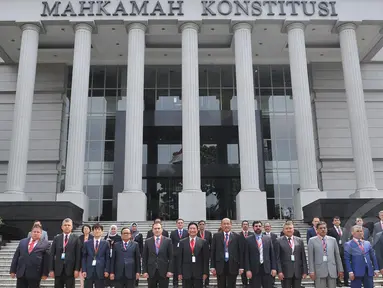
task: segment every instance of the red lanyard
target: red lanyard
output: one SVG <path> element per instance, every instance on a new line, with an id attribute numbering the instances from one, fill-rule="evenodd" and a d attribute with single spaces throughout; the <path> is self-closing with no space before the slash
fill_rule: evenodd
<path id="1" fill-rule="evenodd" d="M 227 249 L 228 247 L 230 235 L 229 233 L 225 233 L 225 239 L 226 237 L 225 241 L 225 245 Z"/>
<path id="2" fill-rule="evenodd" d="M 204 239 L 204 233 L 202 232 L 200 232 L 200 238 L 203 239 Z"/>
<path id="3" fill-rule="evenodd" d="M 160 236 L 160 240 L 158 244 L 157 242 L 157 238 L 156 236 L 155 245 L 158 250 L 159 249 L 161 245 L 162 241 L 162 236 Z"/>
<path id="4" fill-rule="evenodd" d="M 362 241 L 362 245 L 359 244 L 357 240 L 354 239 L 354 240 L 358 246 L 360 250 L 364 253 L 365 252 L 364 248 L 364 244 Z"/>
<path id="5" fill-rule="evenodd" d="M 190 247 L 192 255 L 194 255 L 195 241 L 195 239 L 191 239 L 190 242 Z"/>

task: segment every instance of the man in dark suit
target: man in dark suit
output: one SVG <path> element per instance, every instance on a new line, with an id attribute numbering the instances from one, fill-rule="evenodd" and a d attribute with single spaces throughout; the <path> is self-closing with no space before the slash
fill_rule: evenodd
<path id="1" fill-rule="evenodd" d="M 261 221 L 254 221 L 253 224 L 254 234 L 253 234 L 245 239 L 245 265 L 246 275 L 250 282 L 251 287 L 256 288 L 271 288 L 273 284 L 273 279 L 276 275 L 276 260 L 272 240 L 270 237 L 262 234 L 262 225 Z"/>
<path id="2" fill-rule="evenodd" d="M 204 220 L 200 220 L 198 223 L 198 227 L 199 229 L 197 235 L 197 237 L 199 237 L 207 242 L 209 247 L 209 252 L 211 248 L 212 238 L 212 233 L 204 228 L 206 228 L 206 223 Z M 204 282 L 204 285 L 207 286 L 209 285 L 209 274 L 208 272 L 207 277 Z M 209 253 L 209 258 L 210 256 L 210 251 Z"/>
<path id="3" fill-rule="evenodd" d="M 152 227 L 153 232 L 155 236 L 150 238 L 145 241 L 143 253 L 142 257 L 143 273 L 143 277 L 148 279 L 148 288 L 156 288 L 158 283 L 160 288 L 168 288 L 169 284 L 169 278 L 173 276 L 172 272 L 173 270 L 173 251 L 171 239 L 162 235 L 162 225 L 159 223 L 155 223 Z"/>
<path id="4" fill-rule="evenodd" d="M 345 228 L 341 227 L 341 221 L 339 216 L 335 216 L 334 218 L 333 216 L 333 227 L 329 229 L 328 230 L 328 236 L 334 237 L 337 241 L 339 249 L 341 260 L 342 258 L 343 267 L 345 267 L 344 249 L 344 245 L 343 244 L 349 239 L 348 234 Z M 348 273 L 344 273 L 344 281 L 343 285 L 345 286 L 349 286 L 348 279 L 349 281 Z M 337 280 L 337 286 L 340 287 L 342 286 L 341 280 L 339 277 Z"/>
<path id="5" fill-rule="evenodd" d="M 153 237 L 154 235 L 152 230 L 150 230 L 147 232 L 146 239 Z M 167 232 L 164 228 L 162 231 L 162 235 L 166 237 L 170 237 L 169 236 L 168 230 Z M 156 218 L 153 223 L 156 224 L 154 223 L 158 223 L 162 225 L 162 220 L 160 218 Z"/>
<path id="6" fill-rule="evenodd" d="M 110 249 L 108 241 L 102 239 L 103 230 L 103 226 L 98 223 L 96 223 L 92 228 L 94 239 L 90 241 L 86 241 L 84 244 L 83 251 L 82 266 L 83 276 L 85 279 L 85 288 L 93 288 L 93 283 L 95 286 L 95 288 L 105 288 L 105 278 L 109 278 L 110 258 Z"/>
<path id="7" fill-rule="evenodd" d="M 73 224 L 72 220 L 68 218 L 63 220 L 61 228 L 63 233 L 54 237 L 51 247 L 50 256 L 51 254 L 50 263 L 50 277 L 55 278 L 55 288 L 75 288 L 75 278 L 79 277 L 79 273 L 81 262 L 81 244 L 79 238 L 74 234 L 72 234 Z"/>
<path id="8" fill-rule="evenodd" d="M 221 226 L 222 232 L 214 233 L 211 249 L 211 271 L 214 276 L 217 276 L 218 288 L 234 288 L 236 284 L 236 280 L 238 273 L 241 274 L 244 272 L 244 259 L 243 261 L 244 251 L 242 246 L 241 248 L 240 236 L 231 231 L 232 223 L 230 219 L 224 218 L 221 222 Z"/>
<path id="9" fill-rule="evenodd" d="M 374 238 L 376 234 L 383 231 L 383 211 L 380 211 L 379 213 L 379 217 L 380 221 L 375 223 L 374 225 L 373 232 L 373 238 Z"/>
<path id="10" fill-rule="evenodd" d="M 241 224 L 242 231 L 239 233 L 240 237 L 241 247 L 243 247 L 243 252 L 245 252 L 245 248 L 244 250 L 245 244 L 245 239 L 250 236 L 254 234 L 253 232 L 249 231 L 249 224 L 248 220 L 243 220 Z M 248 278 L 246 275 L 246 273 L 242 273 L 241 275 L 242 285 L 247 286 L 249 283 Z M 243 259 L 245 259 L 244 257 Z"/>
<path id="11" fill-rule="evenodd" d="M 356 225 L 353 226 L 351 231 L 353 236 L 353 239 L 345 243 L 344 247 L 345 259 L 345 264 L 346 272 L 348 273 L 351 280 L 351 288 L 361 288 L 363 283 L 363 287 L 368 288 L 373 288 L 373 276 L 378 277 L 379 267 L 378 262 L 376 258 L 375 253 L 370 242 L 362 239 L 363 234 L 363 230 L 361 226 Z"/>
<path id="12" fill-rule="evenodd" d="M 179 244 L 180 240 L 188 237 L 188 231 L 182 227 L 184 227 L 184 220 L 182 219 L 177 219 L 176 221 L 177 229 L 171 232 L 170 237 L 172 241 L 173 247 L 173 264 L 174 262 L 173 269 L 173 285 L 174 287 L 178 287 L 178 268 L 177 261 Z"/>
<path id="13" fill-rule="evenodd" d="M 135 287 L 135 281 L 139 279 L 141 271 L 141 265 L 139 245 L 132 237 L 131 231 L 126 227 L 121 229 L 122 242 L 118 242 L 114 244 L 111 262 L 110 271 L 110 280 L 116 280 L 116 288 L 131 288 Z"/>
<path id="14" fill-rule="evenodd" d="M 292 221 L 288 221 L 284 224 L 283 231 L 285 235 L 277 240 L 275 249 L 277 266 L 278 278 L 282 281 L 283 279 L 282 286 L 284 288 L 300 288 L 301 286 L 302 279 L 306 278 L 308 271 L 308 269 L 303 239 L 293 236 L 294 228 Z"/>
<path id="15" fill-rule="evenodd" d="M 180 241 L 179 249 L 178 262 L 178 268 L 179 274 L 178 279 L 183 281 L 183 287 L 188 288 L 203 288 L 203 281 L 206 280 L 207 276 L 209 273 L 209 247 L 207 241 L 197 237 L 198 227 L 196 223 L 192 222 L 188 226 L 188 231 L 189 237 L 185 238 Z"/>
<path id="16" fill-rule="evenodd" d="M 41 279 L 46 280 L 49 272 L 49 243 L 46 239 L 42 239 L 42 226 L 34 223 L 31 233 L 31 237 L 26 238 L 21 240 L 14 254 L 11 265 L 10 272 L 11 277 L 13 278 L 17 277 L 17 288 L 39 288 Z"/>
<path id="17" fill-rule="evenodd" d="M 307 230 L 306 239 L 306 240 L 308 244 L 310 238 L 318 236 L 317 235 L 316 227 L 317 225 L 320 221 L 319 217 L 314 217 L 312 221 L 312 227 L 311 227 Z"/>
<path id="18" fill-rule="evenodd" d="M 270 231 L 272 230 L 271 224 L 270 222 L 266 222 L 265 224 L 264 222 L 264 231 L 263 235 L 266 235 L 270 237 L 272 241 L 273 247 L 275 247 L 277 239 L 278 239 L 278 235 L 275 233 Z M 275 277 L 272 277 L 272 286 L 275 287 Z"/>

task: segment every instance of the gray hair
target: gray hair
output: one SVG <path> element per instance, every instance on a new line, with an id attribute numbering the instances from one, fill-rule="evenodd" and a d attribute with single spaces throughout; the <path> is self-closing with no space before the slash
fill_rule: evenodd
<path id="1" fill-rule="evenodd" d="M 363 227 L 359 225 L 354 225 L 353 227 L 352 225 L 351 232 L 353 232 L 358 229 L 362 230 L 363 232 Z"/>
<path id="2" fill-rule="evenodd" d="M 73 226 L 73 222 L 72 219 L 68 218 L 66 218 L 62 221 L 62 225 L 65 225 L 63 224 L 70 222 Z"/>

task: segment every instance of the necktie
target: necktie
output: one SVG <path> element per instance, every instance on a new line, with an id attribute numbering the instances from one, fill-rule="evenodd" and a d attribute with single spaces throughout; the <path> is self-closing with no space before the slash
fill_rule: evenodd
<path id="1" fill-rule="evenodd" d="M 291 239 L 292 240 L 291 238 L 288 238 L 288 242 L 291 249 L 293 248 L 292 243 Z"/>
<path id="2" fill-rule="evenodd" d="M 229 234 L 227 233 L 225 233 L 225 261 L 226 263 L 229 259 L 228 254 L 228 250 Z"/>
<path id="3" fill-rule="evenodd" d="M 337 229 L 339 236 L 342 236 L 342 232 L 340 228 L 341 227 L 337 227 Z"/>
<path id="4" fill-rule="evenodd" d="M 190 246 L 192 254 L 193 256 L 194 254 L 194 252 L 195 242 L 193 237 L 190 241 Z"/>
<path id="5" fill-rule="evenodd" d="M 322 240 L 323 251 L 326 256 L 327 254 L 327 247 L 325 237 L 323 237 Z"/>
<path id="6" fill-rule="evenodd" d="M 128 242 L 125 242 L 125 250 L 127 250 L 128 246 Z"/>
<path id="7" fill-rule="evenodd" d="M 66 233 L 64 241 L 64 246 L 66 246 L 68 242 L 68 236 Z"/>
<path id="8" fill-rule="evenodd" d="M 156 248 L 156 254 L 158 254 L 160 245 L 160 237 L 157 237 L 156 240 L 156 246 L 155 244 Z"/>
<path id="9" fill-rule="evenodd" d="M 33 240 L 29 243 L 28 250 L 29 255 L 32 251 L 34 247 L 35 240 Z"/>
<path id="10" fill-rule="evenodd" d="M 182 236 L 182 230 L 179 230 L 179 238 L 183 237 Z"/>
<path id="11" fill-rule="evenodd" d="M 99 240 L 96 240 L 95 252 L 96 251 L 97 253 L 99 246 Z"/>
<path id="12" fill-rule="evenodd" d="M 249 236 L 248 235 L 248 232 L 246 230 L 245 232 L 245 237 Z"/>

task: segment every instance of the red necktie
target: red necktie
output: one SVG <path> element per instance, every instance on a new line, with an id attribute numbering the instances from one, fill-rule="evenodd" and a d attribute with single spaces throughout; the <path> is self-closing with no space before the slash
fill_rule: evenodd
<path id="1" fill-rule="evenodd" d="M 28 248 L 28 253 L 30 254 L 32 251 L 34 247 L 35 240 L 33 240 L 29 243 Z"/>
<path id="2" fill-rule="evenodd" d="M 192 254 L 193 256 L 194 254 L 194 249 L 195 245 L 194 238 L 190 240 L 190 246 Z"/>

